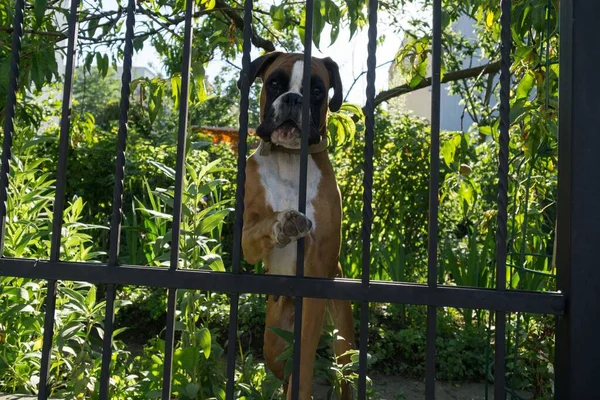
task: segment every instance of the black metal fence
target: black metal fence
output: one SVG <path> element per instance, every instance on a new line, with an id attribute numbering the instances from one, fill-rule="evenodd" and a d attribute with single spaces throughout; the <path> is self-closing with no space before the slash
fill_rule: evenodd
<path id="1" fill-rule="evenodd" d="M 123 204 L 125 155 L 136 5 L 134 0 L 128 0 L 119 128 L 108 264 L 72 263 L 60 261 L 61 226 L 64 204 L 74 62 L 77 49 L 78 11 L 80 0 L 72 0 L 68 22 L 67 64 L 65 73 L 50 260 L 0 258 L 0 275 L 48 280 L 39 389 L 38 399 L 48 398 L 47 380 L 52 342 L 57 280 L 83 281 L 106 284 L 107 296 L 99 399 L 110 399 L 109 382 L 116 285 L 140 285 L 169 288 L 162 399 L 170 399 L 175 322 L 175 302 L 177 289 L 197 289 L 229 293 L 231 301 L 226 396 L 234 399 L 235 347 L 239 293 L 258 293 L 295 297 L 294 371 L 299 371 L 302 297 L 354 300 L 361 303 L 360 336 L 359 398 L 366 399 L 368 306 L 370 302 L 428 305 L 426 360 L 426 399 L 435 399 L 435 365 L 436 308 L 442 306 L 495 310 L 495 399 L 505 399 L 505 336 L 507 312 L 557 314 L 556 361 L 556 399 L 593 398 L 600 365 L 600 342 L 596 337 L 600 323 L 600 262 L 593 256 L 600 241 L 600 172 L 595 153 L 600 150 L 600 81 L 596 76 L 600 58 L 595 17 L 600 14 L 600 4 L 595 0 L 563 0 L 560 4 L 561 55 L 559 156 L 558 283 L 561 291 L 557 293 L 537 293 L 506 289 L 506 252 L 508 159 L 511 64 L 510 0 L 501 0 L 501 93 L 498 184 L 498 226 L 496 238 L 496 290 L 437 286 L 437 252 L 439 164 L 441 36 L 442 0 L 433 0 L 433 48 L 429 242 L 428 285 L 374 281 L 369 280 L 373 154 L 375 77 L 378 0 L 369 1 L 369 29 L 364 186 L 362 280 L 304 278 L 303 273 L 304 240 L 298 242 L 297 277 L 240 275 L 242 221 L 247 144 L 250 49 L 252 0 L 245 0 L 243 58 L 233 264 L 231 273 L 178 270 L 182 191 L 185 158 L 192 37 L 193 0 L 186 0 L 185 31 L 183 55 L 170 268 L 162 269 L 117 264 Z M 21 44 L 23 33 L 24 0 L 16 0 L 7 105 L 5 117 L 0 196 L 2 201 L 0 243 L 3 248 L 7 212 L 6 208 Z M 308 86 L 310 75 L 313 0 L 306 0 L 304 83 Z M 305 210 L 308 148 L 307 123 L 302 136 L 299 211 Z M 309 106 L 307 96 L 303 100 L 303 113 L 307 121 Z M 292 398 L 298 397 L 298 378 L 292 384 Z"/>

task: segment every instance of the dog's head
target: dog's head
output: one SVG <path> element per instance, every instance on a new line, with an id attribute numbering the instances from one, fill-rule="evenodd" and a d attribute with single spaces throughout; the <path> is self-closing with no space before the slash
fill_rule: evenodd
<path id="1" fill-rule="evenodd" d="M 308 91 L 303 86 L 304 55 L 295 53 L 270 52 L 252 61 L 249 73 L 251 85 L 259 76 L 263 83 L 260 102 L 260 124 L 255 131 L 265 141 L 288 148 L 299 149 L 301 144 L 302 118 L 302 99 L 305 94 L 310 95 L 309 144 L 318 144 L 327 132 L 327 116 L 328 108 L 333 112 L 339 110 L 342 104 L 342 86 L 338 66 L 331 58 L 320 59 L 312 57 L 311 68 L 311 85 Z M 333 88 L 333 95 L 330 101 L 327 93 Z"/>

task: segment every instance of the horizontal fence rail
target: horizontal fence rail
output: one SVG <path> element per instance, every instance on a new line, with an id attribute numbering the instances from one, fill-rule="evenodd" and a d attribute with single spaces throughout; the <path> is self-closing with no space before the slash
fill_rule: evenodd
<path id="1" fill-rule="evenodd" d="M 0 275 L 47 280 L 47 291 L 38 399 L 45 399 L 49 396 L 48 377 L 52 347 L 57 281 L 83 281 L 106 285 L 105 332 L 100 376 L 99 395 L 102 400 L 110 399 L 110 369 L 115 301 L 118 284 L 166 288 L 168 293 L 162 399 L 170 399 L 176 316 L 177 289 L 207 290 L 229 294 L 231 302 L 228 337 L 226 398 L 236 399 L 235 370 L 239 294 L 247 293 L 294 297 L 294 358 L 291 389 L 292 399 L 298 399 L 303 307 L 305 298 L 340 299 L 360 302 L 359 380 L 358 393 L 360 400 L 367 397 L 368 308 L 370 303 L 396 303 L 428 306 L 426 354 L 426 399 L 435 399 L 435 379 L 436 307 L 449 307 L 491 310 L 495 312 L 495 335 L 494 392 L 496 400 L 505 398 L 506 328 L 506 312 L 515 312 L 558 315 L 560 332 L 557 336 L 558 383 L 557 398 L 567 398 L 573 391 L 567 370 L 576 363 L 568 357 L 576 339 L 569 311 L 572 306 L 563 293 L 508 290 L 506 286 L 508 162 L 510 115 L 511 53 L 511 0 L 501 0 L 501 55 L 499 153 L 498 162 L 498 207 L 495 264 L 496 289 L 488 289 L 438 285 L 438 211 L 442 37 L 442 0 L 433 0 L 431 161 L 429 188 L 428 265 L 427 285 L 370 280 L 373 167 L 373 140 L 375 133 L 375 82 L 378 0 L 368 1 L 367 98 L 365 130 L 362 245 L 362 279 L 323 279 L 304 276 L 304 239 L 298 240 L 296 276 L 256 275 L 240 273 L 242 232 L 250 83 L 250 61 L 253 0 L 244 0 L 243 47 L 236 202 L 232 272 L 178 269 L 188 116 L 193 29 L 194 0 L 186 0 L 174 200 L 170 268 L 118 265 L 123 203 L 127 130 L 136 7 L 136 0 L 128 0 L 117 151 L 115 162 L 115 183 L 108 263 L 75 263 L 61 261 L 61 231 L 64 206 L 74 65 L 77 49 L 78 11 L 80 0 L 71 0 L 68 21 L 67 61 L 63 94 L 57 175 L 50 260 L 37 260 L 2 257 L 0 261 Z M 0 249 L 4 240 L 18 75 L 25 8 L 25 0 L 16 0 L 2 153 Z M 569 203 L 573 185 L 580 182 L 571 179 L 572 146 L 583 146 L 570 136 L 576 112 L 570 105 L 573 96 L 570 86 L 561 81 L 561 92 L 567 93 L 567 100 L 561 98 L 561 109 L 567 109 L 568 123 L 561 124 L 560 139 L 569 147 L 561 152 L 561 174 L 566 177 L 561 192 L 563 204 Z M 570 274 L 586 279 L 571 263 L 571 247 L 577 248 L 570 231 L 574 229 L 566 213 L 575 213 L 582 226 L 586 219 L 569 206 L 561 206 L 559 221 L 565 230 L 559 231 L 566 248 L 559 243 L 560 262 L 568 267 L 561 273 L 560 287 L 575 293 Z M 314 0 L 306 0 L 303 87 L 310 87 L 313 14 Z M 305 212 L 308 156 L 308 124 L 302 124 L 298 211 Z M 561 8 L 562 28 L 571 30 L 563 37 L 572 41 L 574 3 L 570 0 Z M 302 107 L 303 121 L 309 121 L 309 96 L 304 96 Z M 570 41 L 561 46 L 561 57 L 574 57 Z M 570 75 L 575 67 L 585 70 L 585 66 L 560 59 Z M 588 287 L 585 296 L 575 297 L 582 308 L 594 293 Z M 580 2 L 579 8 L 594 16 L 590 0 Z M 585 313 L 575 313 L 579 329 L 584 326 Z M 584 158 L 589 163 L 579 165 L 578 174 L 589 170 L 591 158 Z M 594 123 L 583 106 L 576 110 L 589 118 L 589 130 Z M 590 33 L 580 28 L 574 34 L 583 40 Z M 581 73 L 579 85 L 585 80 Z"/>
<path id="2" fill-rule="evenodd" d="M 502 292 L 494 290 L 453 286 L 439 286 L 433 289 L 425 285 L 397 282 L 371 281 L 367 290 L 363 289 L 361 280 L 353 279 L 296 278 L 291 276 L 242 274 L 243 280 L 231 273 L 202 270 L 183 270 L 171 271 L 165 268 L 120 265 L 119 269 L 109 270 L 102 264 L 91 264 L 3 258 L 0 262 L 0 275 L 40 279 L 59 279 L 69 281 L 83 281 L 95 283 L 160 287 L 171 287 L 183 289 L 208 290 L 227 293 L 248 293 L 362 301 L 366 300 L 376 303 L 391 303 L 412 304 L 509 311 L 546 314 L 562 314 L 565 307 L 563 294 L 548 292 L 544 293 L 512 290 Z"/>

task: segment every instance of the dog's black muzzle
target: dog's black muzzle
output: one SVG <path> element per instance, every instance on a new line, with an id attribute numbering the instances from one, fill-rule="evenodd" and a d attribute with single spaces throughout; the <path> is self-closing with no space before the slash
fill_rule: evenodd
<path id="1" fill-rule="evenodd" d="M 301 132 L 302 100 L 302 96 L 296 93 L 289 93 L 284 95 L 279 102 L 275 102 L 270 107 L 264 117 L 263 121 L 257 128 L 256 132 L 259 137 L 266 142 L 270 142 L 272 133 L 277 129 L 282 127 L 284 128 L 293 125 L 297 126 Z M 314 114 L 310 116 L 309 142 L 310 145 L 319 143 L 321 139 L 320 133 L 316 123 L 313 122 Z"/>

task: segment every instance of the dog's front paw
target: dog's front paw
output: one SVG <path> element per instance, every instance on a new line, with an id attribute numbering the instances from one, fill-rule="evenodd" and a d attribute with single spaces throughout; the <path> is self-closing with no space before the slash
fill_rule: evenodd
<path id="1" fill-rule="evenodd" d="M 276 246 L 283 247 L 292 242 L 295 241 L 309 233 L 312 228 L 312 221 L 303 214 L 294 210 L 285 210 L 278 213 L 277 220 L 274 226 L 274 235 Z"/>

